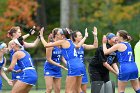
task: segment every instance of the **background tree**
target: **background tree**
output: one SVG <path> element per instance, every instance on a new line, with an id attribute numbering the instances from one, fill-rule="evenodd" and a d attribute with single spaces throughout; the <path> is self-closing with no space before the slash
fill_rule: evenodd
<path id="1" fill-rule="evenodd" d="M 0 17 L 0 29 L 1 33 L 3 30 L 3 33 L 0 34 L 4 37 L 0 37 L 0 39 L 5 38 L 6 38 L 6 34 L 4 34 L 8 32 L 7 31 L 13 26 L 17 25 L 22 27 L 23 28 L 28 28 L 26 29 L 33 27 L 31 26 L 36 25 L 35 21 L 33 19 L 36 15 L 36 11 L 38 6 L 37 2 L 34 0 L 4 0 L 6 1 L 3 0 L 3 4 L 5 1 L 6 6 L 7 7 L 4 7 L 5 8 L 3 12 L 2 10 L 3 14 Z M 3 8 L 3 6 L 1 6 L 2 8 Z M 5 30 L 7 32 L 4 32 Z"/>
<path id="2" fill-rule="evenodd" d="M 37 19 L 37 24 L 42 27 L 46 27 L 47 26 L 46 19 L 46 5 L 45 1 L 47 0 L 37 0 L 37 1 L 39 5 L 37 10 L 37 14 L 36 21 Z"/>
<path id="3" fill-rule="evenodd" d="M 67 27 L 68 29 L 69 25 L 69 21 L 70 11 L 70 0 L 61 0 L 61 4 L 60 5 L 61 9 L 60 13 L 61 11 L 61 21 L 60 19 L 61 26 L 62 28 L 66 28 Z"/>
<path id="4" fill-rule="evenodd" d="M 138 40 L 138 36 L 140 28 L 139 26 L 140 22 L 140 21 L 138 21 L 140 17 L 140 4 L 139 0 L 19 0 L 0 0 L 0 31 L 1 31 L 0 35 L 0 39 L 5 38 L 6 38 L 7 29 L 11 28 L 10 27 L 10 26 L 19 25 L 23 27 L 24 28 L 29 28 L 33 25 L 36 24 L 40 26 L 45 26 L 47 31 L 45 31 L 45 34 L 49 34 L 53 28 L 58 27 L 69 27 L 74 30 L 79 30 L 83 32 L 86 27 L 88 28 L 89 34 L 89 38 L 93 38 L 91 31 L 93 26 L 97 26 L 98 30 L 99 44 L 101 44 L 102 35 L 107 33 L 108 32 L 112 32 L 116 33 L 116 31 L 120 29 L 124 29 L 128 31 L 134 38 L 134 42 L 133 40 L 132 45 L 133 47 Z M 88 39 L 87 38 L 86 43 L 93 43 L 92 39 Z M 87 53 L 88 56 L 93 55 L 93 52 L 87 52 L 88 54 Z M 32 38 L 28 40 L 30 41 L 34 40 Z M 28 30 L 24 30 L 25 34 Z M 44 50 L 39 50 L 40 52 Z"/>
<path id="5" fill-rule="evenodd" d="M 140 23 L 138 20 L 139 20 L 140 16 L 139 17 L 140 11 L 140 1 L 138 0 L 77 0 L 78 2 L 78 6 L 77 4 L 78 10 L 78 21 L 73 20 L 73 18 L 70 19 L 71 21 L 70 27 L 74 29 L 77 29 L 83 32 L 85 31 L 83 30 L 87 27 L 90 34 L 89 33 L 89 38 L 93 38 L 91 31 L 93 26 L 97 26 L 99 32 L 98 33 L 99 40 L 99 44 L 101 44 L 101 41 L 103 34 L 107 34 L 105 33 L 110 32 L 117 33 L 115 32 L 121 29 L 127 30 L 134 38 L 132 44 L 133 47 L 138 40 L 139 40 L 138 36 L 140 29 L 140 27 L 138 26 Z M 93 42 L 92 39 L 88 39 L 87 37 L 86 43 L 91 43 Z M 87 52 L 87 55 L 94 55 L 90 52 Z"/>

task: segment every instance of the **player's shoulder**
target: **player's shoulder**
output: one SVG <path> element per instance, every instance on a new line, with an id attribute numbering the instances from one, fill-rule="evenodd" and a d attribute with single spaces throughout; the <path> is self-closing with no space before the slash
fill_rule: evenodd
<path id="1" fill-rule="evenodd" d="M 19 55 L 25 53 L 22 51 L 17 51 L 13 54 L 15 55 Z"/>

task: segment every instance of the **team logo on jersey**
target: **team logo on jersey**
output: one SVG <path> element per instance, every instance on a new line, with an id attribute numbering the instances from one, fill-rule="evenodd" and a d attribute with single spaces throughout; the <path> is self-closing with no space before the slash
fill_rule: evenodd
<path id="1" fill-rule="evenodd" d="M 47 72 L 44 74 L 48 75 L 51 73 Z"/>
<path id="2" fill-rule="evenodd" d="M 17 79 L 21 78 L 19 77 L 21 76 L 16 76 Z"/>
<path id="3" fill-rule="evenodd" d="M 117 53 L 113 52 L 108 56 L 110 57 L 107 57 L 107 62 L 108 64 L 112 64 L 115 58 L 116 54 Z"/>
<path id="4" fill-rule="evenodd" d="M 107 63 L 110 64 L 112 64 L 113 60 L 112 56 L 109 56 L 107 59 Z"/>

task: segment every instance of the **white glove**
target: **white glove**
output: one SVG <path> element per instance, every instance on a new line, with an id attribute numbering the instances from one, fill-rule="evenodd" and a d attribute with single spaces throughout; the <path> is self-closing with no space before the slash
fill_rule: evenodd
<path id="1" fill-rule="evenodd" d="M 8 69 L 9 68 L 3 67 L 2 66 L 3 71 L 7 71 Z"/>

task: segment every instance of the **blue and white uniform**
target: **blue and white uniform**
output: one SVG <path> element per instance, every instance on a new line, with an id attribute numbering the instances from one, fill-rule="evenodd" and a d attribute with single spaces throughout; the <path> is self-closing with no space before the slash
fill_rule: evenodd
<path id="1" fill-rule="evenodd" d="M 62 54 L 66 61 L 67 61 L 68 75 L 69 76 L 79 76 L 84 75 L 85 70 L 84 69 L 84 65 L 80 59 L 81 58 L 78 58 L 74 43 L 69 39 L 66 39 L 69 41 L 70 45 L 70 47 L 68 48 L 62 48 Z"/>
<path id="2" fill-rule="evenodd" d="M 82 61 L 84 65 L 84 47 L 82 45 L 81 47 L 76 49 L 78 56 Z M 88 79 L 86 71 L 86 66 L 84 66 L 85 72 L 83 76 L 82 77 L 82 84 L 87 84 L 88 83 Z"/>
<path id="3" fill-rule="evenodd" d="M 126 45 L 127 47 L 127 49 L 126 50 L 122 52 L 118 51 L 116 52 L 117 54 L 118 61 L 120 65 L 118 78 L 120 81 L 124 81 L 133 80 L 138 78 L 138 69 L 135 62 L 134 63 L 134 59 L 131 46 L 128 42 L 121 42 L 121 43 Z"/>
<path id="4" fill-rule="evenodd" d="M 17 65 L 22 69 L 23 73 L 20 77 L 19 80 L 27 84 L 31 85 L 35 85 L 35 84 L 37 81 L 37 74 L 35 69 L 33 63 L 32 59 L 30 55 L 27 51 L 23 50 L 19 50 L 22 51 L 25 53 L 25 56 L 19 60 L 17 61 Z"/>
<path id="5" fill-rule="evenodd" d="M 5 58 L 3 56 L 1 61 L 0 59 L 0 70 L 2 70 L 3 65 L 5 61 Z M 0 74 L 0 91 L 2 88 L 2 79 Z"/>
<path id="6" fill-rule="evenodd" d="M 50 63 L 46 60 L 46 61 L 44 65 L 44 76 L 51 76 L 57 78 L 61 78 L 62 77 L 61 68 L 57 66 Z M 61 49 L 55 46 L 54 48 L 53 46 L 52 54 L 52 58 L 51 59 L 57 63 L 60 64 L 60 60 L 62 56 Z"/>
<path id="7" fill-rule="evenodd" d="M 16 72 L 11 72 L 12 74 L 12 80 L 18 80 L 23 73 L 24 72 L 14 73 Z M 14 53 L 14 50 L 12 48 L 10 51 L 10 63 L 12 61 L 12 57 Z M 16 64 L 14 68 L 15 71 L 18 70 L 22 69 Z"/>

